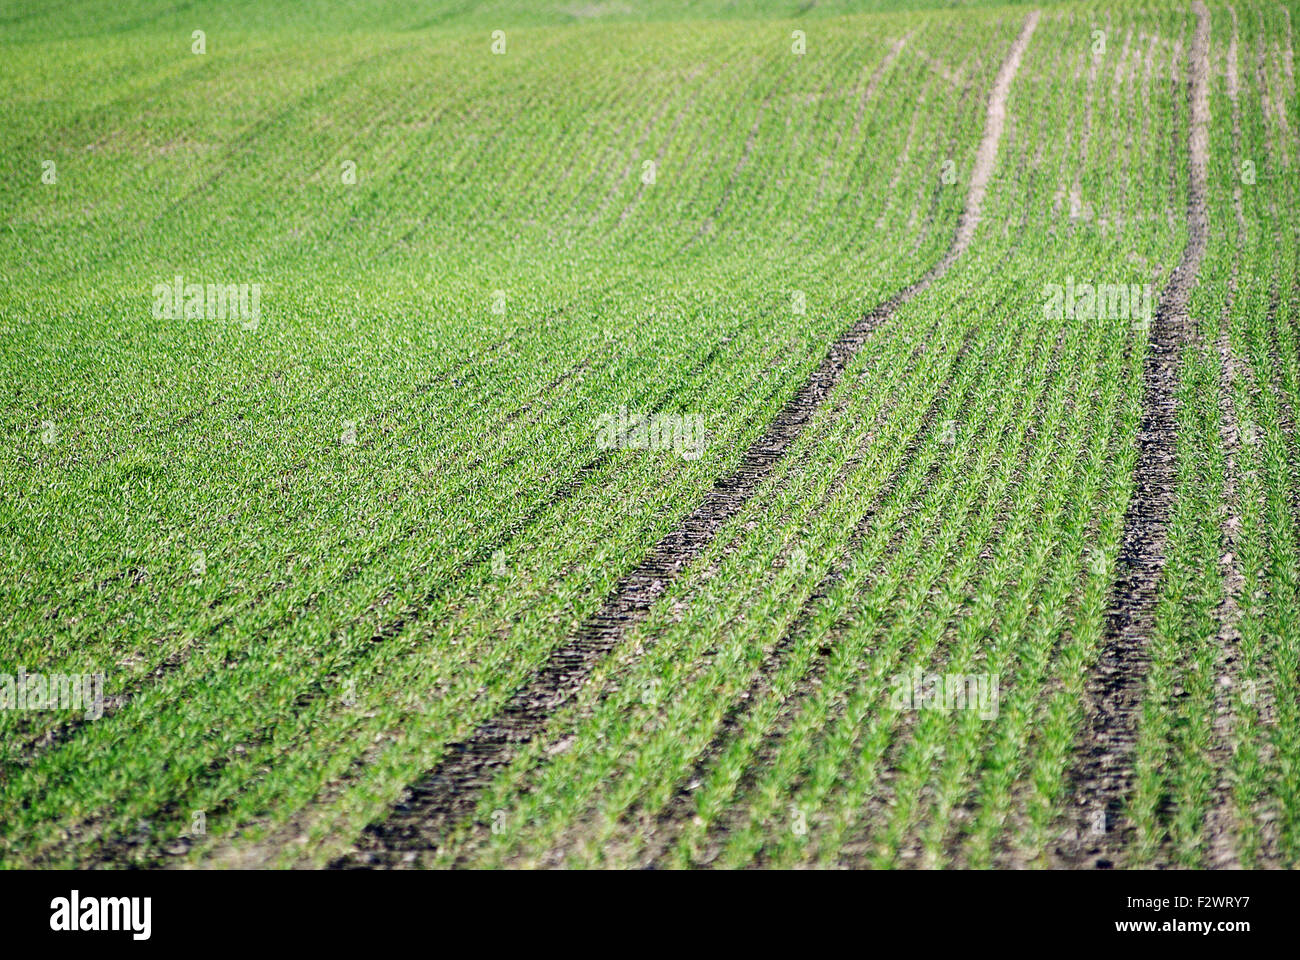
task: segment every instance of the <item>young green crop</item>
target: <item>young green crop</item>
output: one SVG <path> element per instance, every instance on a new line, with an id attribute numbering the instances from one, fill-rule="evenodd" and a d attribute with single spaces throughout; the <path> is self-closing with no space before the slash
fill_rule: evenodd
<path id="1" fill-rule="evenodd" d="M 1078 866 L 1095 818 L 1080 772 L 1096 748 L 1097 672 L 1125 599 L 1123 543 L 1137 512 L 1151 328 L 1126 316 L 1052 315 L 1043 305 L 1052 284 L 1151 283 L 1156 303 L 1189 239 L 1188 72 L 1197 13 L 1181 5 L 845 3 L 555 4 L 197 4 L 180 13 L 155 0 L 111 6 L 10 4 L 0 65 L 8 96 L 0 129 L 0 383 L 0 673 L 104 674 L 103 715 L 0 708 L 0 865 L 324 865 L 357 852 L 359 838 L 508 705 L 761 439 L 851 326 L 924 276 L 929 285 L 882 315 L 768 472 L 566 696 L 536 707 L 539 736 L 513 746 L 470 789 L 472 812 L 382 861 L 425 866 Z M 1291 3 L 1210 3 L 1209 233 L 1177 362 L 1175 456 L 1153 627 L 1132 663 L 1135 744 L 1119 761 L 1132 786 L 1099 830 L 1124 866 L 1294 865 L 1300 844 L 1300 576 L 1296 564 L 1300 280 Z M 622 412 L 703 417 L 702 455 L 600 442 L 599 423 Z M 156 313 L 156 285 L 258 283 L 256 321 Z M 997 680 L 995 712 L 897 705 L 897 677 L 915 672 Z M 988 108 L 1004 56 L 1033 25 L 996 125 Z M 994 163 L 974 221 L 969 186 L 994 125 Z"/>

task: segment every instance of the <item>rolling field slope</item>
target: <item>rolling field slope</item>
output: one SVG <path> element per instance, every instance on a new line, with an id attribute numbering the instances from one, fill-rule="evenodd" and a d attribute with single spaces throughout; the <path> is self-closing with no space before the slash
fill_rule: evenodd
<path id="1" fill-rule="evenodd" d="M 1292 2 L 999 4 L 638 4 L 207 4 L 1 4 L 0 223 L 0 865 L 202 867 L 1095 867 L 1294 867 L 1300 857 L 1300 437 L 1300 206 Z"/>

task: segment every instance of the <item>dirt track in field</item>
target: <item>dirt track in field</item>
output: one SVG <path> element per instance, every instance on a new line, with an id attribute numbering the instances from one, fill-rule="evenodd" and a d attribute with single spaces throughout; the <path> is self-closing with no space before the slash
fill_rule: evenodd
<path id="1" fill-rule="evenodd" d="M 1193 4 L 1197 24 L 1189 57 L 1190 157 L 1187 218 L 1188 242 L 1157 307 L 1150 331 L 1150 350 L 1143 370 L 1144 398 L 1134 492 L 1125 516 L 1118 575 L 1108 616 L 1105 643 L 1088 686 L 1088 711 L 1085 734 L 1070 780 L 1077 815 L 1074 835 L 1058 853 L 1063 865 L 1104 867 L 1117 866 L 1132 828 L 1124 820 L 1124 807 L 1134 782 L 1132 762 L 1149 654 L 1147 648 L 1153 629 L 1165 556 L 1167 525 L 1176 491 L 1175 449 L 1180 350 L 1194 333 L 1187 309 L 1208 239 L 1207 192 L 1210 13 L 1200 1 Z"/>
<path id="2" fill-rule="evenodd" d="M 497 771 L 510 761 L 516 748 L 533 740 L 545 727 L 548 719 L 578 691 L 599 662 L 647 612 L 681 571 L 700 556 L 722 526 L 740 510 L 802 432 L 843 376 L 845 368 L 878 326 L 943 275 L 970 244 L 978 224 L 1006 118 L 1006 99 L 1040 15 L 1037 10 L 1028 15 L 997 75 L 989 97 L 986 120 L 965 202 L 950 249 L 924 276 L 863 317 L 831 345 L 823 361 L 730 474 L 718 480 L 701 503 L 620 582 L 598 612 L 566 644 L 554 651 L 538 673 L 514 695 L 498 716 L 482 724 L 466 741 L 449 746 L 446 759 L 421 782 L 412 786 L 387 819 L 366 829 L 355 853 L 334 862 L 335 867 L 397 867 L 412 862 L 420 852 L 434 850 L 450 826 L 473 813 L 481 793 Z"/>

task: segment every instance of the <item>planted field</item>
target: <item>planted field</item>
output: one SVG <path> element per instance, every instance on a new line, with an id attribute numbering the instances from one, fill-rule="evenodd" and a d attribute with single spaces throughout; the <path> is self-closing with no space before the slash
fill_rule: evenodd
<path id="1" fill-rule="evenodd" d="M 683 4 L 199 3 L 178 12 L 159 0 L 56 4 L 0 2 L 0 175 L 0 865 L 195 867 L 1294 867 L 1300 859 L 1300 220 L 1300 125 L 1292 37 L 1298 6 L 1275 1 L 989 4 L 933 9 L 924 2 Z"/>

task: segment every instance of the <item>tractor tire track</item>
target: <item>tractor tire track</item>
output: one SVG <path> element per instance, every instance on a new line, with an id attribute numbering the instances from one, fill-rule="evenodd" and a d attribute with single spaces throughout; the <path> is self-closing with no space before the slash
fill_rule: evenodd
<path id="1" fill-rule="evenodd" d="M 1152 634 L 1166 554 L 1167 526 L 1176 490 L 1175 439 L 1178 425 L 1177 394 L 1180 371 L 1180 351 L 1194 334 L 1187 309 L 1208 238 L 1207 192 L 1209 102 L 1208 93 L 1210 15 L 1203 2 L 1193 3 L 1196 25 L 1189 60 L 1189 182 L 1186 218 L 1189 237 L 1180 261 L 1162 295 L 1151 326 L 1151 341 L 1143 372 L 1143 403 L 1133 495 L 1127 507 L 1119 555 L 1119 571 L 1107 620 L 1106 638 L 1088 685 L 1087 738 L 1069 778 L 1077 812 L 1076 835 L 1061 852 L 1067 866 L 1113 867 L 1132 828 L 1123 825 L 1124 808 L 1134 783 L 1133 759 Z M 1104 810 L 1104 830 L 1092 829 L 1096 812 Z"/>
<path id="2" fill-rule="evenodd" d="M 576 693 L 602 658 L 620 642 L 629 628 L 641 621 L 679 573 L 701 555 L 721 527 L 741 509 L 796 440 L 841 379 L 848 364 L 876 329 L 900 308 L 940 279 L 969 246 L 978 224 L 1006 118 L 1006 102 L 1013 79 L 1039 19 L 1038 10 L 1027 16 L 999 71 L 989 97 L 985 128 L 976 156 L 965 205 L 952 244 L 943 258 L 921 277 L 856 322 L 831 345 L 820 365 L 776 417 L 762 437 L 747 450 L 735 470 L 718 480 L 699 505 L 629 573 L 623 577 L 599 611 L 567 643 L 553 652 L 534 677 L 510 699 L 499 716 L 480 725 L 469 738 L 448 748 L 446 759 L 423 781 L 407 789 L 407 798 L 396 806 L 388 819 L 367 829 L 360 840 L 358 853 L 334 861 L 335 868 L 395 864 L 404 852 L 431 848 L 452 824 L 473 813 L 482 790 L 513 755 L 515 748 L 531 741 L 543 731 L 550 717 Z"/>

